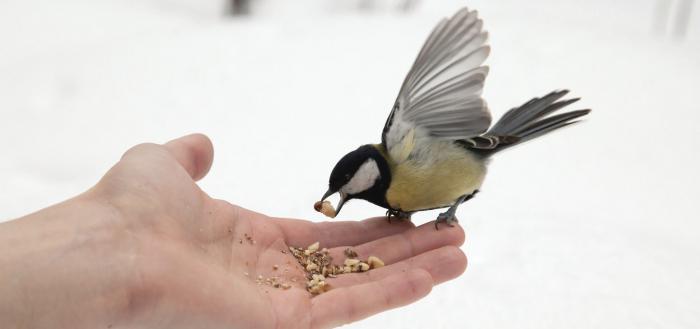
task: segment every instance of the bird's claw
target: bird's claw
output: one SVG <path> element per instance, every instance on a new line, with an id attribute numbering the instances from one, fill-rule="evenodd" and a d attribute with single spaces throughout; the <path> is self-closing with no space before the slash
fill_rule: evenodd
<path id="1" fill-rule="evenodd" d="M 439 226 L 439 223 L 443 222 L 449 226 L 452 227 L 455 225 L 453 224 L 459 222 L 454 213 L 455 212 L 447 211 L 439 214 L 435 222 L 435 229 L 437 230 L 439 229 L 438 224 Z"/>
<path id="2" fill-rule="evenodd" d="M 391 222 L 391 218 L 395 218 L 401 221 L 410 220 L 411 218 L 411 213 L 398 210 L 394 210 L 390 209 L 391 210 L 387 210 L 386 215 L 388 221 Z"/>

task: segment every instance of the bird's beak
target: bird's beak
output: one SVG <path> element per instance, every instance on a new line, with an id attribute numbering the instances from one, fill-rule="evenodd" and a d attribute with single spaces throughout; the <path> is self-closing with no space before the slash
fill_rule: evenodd
<path id="1" fill-rule="evenodd" d="M 348 199 L 348 195 L 342 191 L 338 191 L 339 195 L 340 195 L 340 199 L 337 206 L 336 207 L 335 212 L 336 210 L 336 217 L 342 208 L 344 204 Z M 323 201 L 330 196 L 336 192 L 329 188 L 323 196 L 321 200 L 322 201 Z"/>

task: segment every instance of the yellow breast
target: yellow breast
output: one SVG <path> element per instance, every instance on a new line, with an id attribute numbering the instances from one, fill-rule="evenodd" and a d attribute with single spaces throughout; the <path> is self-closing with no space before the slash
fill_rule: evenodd
<path id="1" fill-rule="evenodd" d="M 400 164 L 391 164 L 392 178 L 391 183 L 386 195 L 387 202 L 392 208 L 404 211 L 413 211 L 451 206 L 460 196 L 472 193 L 481 186 L 486 172 L 486 167 L 484 161 L 469 153 L 460 147 L 450 143 L 430 162 L 420 162 L 410 159 Z"/>

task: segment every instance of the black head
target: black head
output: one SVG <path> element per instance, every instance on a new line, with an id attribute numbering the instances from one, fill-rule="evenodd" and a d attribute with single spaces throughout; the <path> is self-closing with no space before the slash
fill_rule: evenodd
<path id="1" fill-rule="evenodd" d="M 351 199 L 355 198 L 364 199 L 381 206 L 386 207 L 385 193 L 389 186 L 391 178 L 389 168 L 386 161 L 379 151 L 373 145 L 364 145 L 342 157 L 335 166 L 332 171 L 329 180 L 329 187 L 322 200 L 337 192 L 341 195 L 335 214 L 339 213 L 344 203 Z"/>

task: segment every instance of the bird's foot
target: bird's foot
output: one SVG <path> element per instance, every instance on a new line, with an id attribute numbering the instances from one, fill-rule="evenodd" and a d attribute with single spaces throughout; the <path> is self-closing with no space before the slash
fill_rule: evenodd
<path id="1" fill-rule="evenodd" d="M 401 221 L 410 220 L 411 218 L 412 213 L 410 212 L 406 212 L 399 210 L 394 210 L 391 209 L 387 210 L 386 215 L 388 221 L 391 222 L 392 218 L 393 218 L 397 219 Z"/>
<path id="2" fill-rule="evenodd" d="M 444 222 L 446 224 L 451 227 L 453 227 L 455 223 L 459 222 L 455 215 L 455 210 L 454 212 L 451 208 L 447 211 L 439 214 L 435 222 L 435 230 L 439 229 L 438 226 L 439 224 Z"/>

